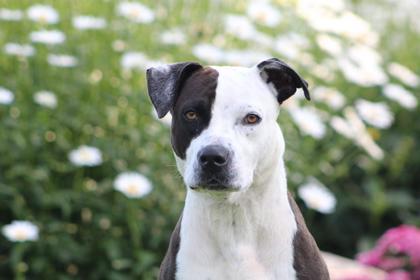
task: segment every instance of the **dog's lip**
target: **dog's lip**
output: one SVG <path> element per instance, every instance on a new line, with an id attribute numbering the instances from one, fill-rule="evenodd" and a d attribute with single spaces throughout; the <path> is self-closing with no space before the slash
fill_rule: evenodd
<path id="1" fill-rule="evenodd" d="M 232 188 L 229 186 L 222 186 L 220 185 L 216 186 L 212 186 L 201 185 L 197 186 L 191 186 L 190 189 L 195 191 L 202 192 L 232 192 L 237 190 L 237 188 Z"/>
<path id="2" fill-rule="evenodd" d="M 230 185 L 231 184 L 226 184 L 214 179 L 212 179 L 205 182 L 201 182 L 195 185 L 191 186 L 190 185 L 190 189 L 198 191 L 200 190 L 207 191 L 225 191 L 229 192 L 238 190 L 240 188 Z"/>
<path id="3" fill-rule="evenodd" d="M 190 189 L 195 190 L 207 190 L 211 191 L 228 190 L 230 189 L 230 186 L 229 185 L 213 184 L 197 184 L 199 185 L 190 186 Z"/>
<path id="4" fill-rule="evenodd" d="M 205 185 L 213 187 L 222 186 L 224 185 L 221 181 L 216 178 L 212 177 L 214 178 L 211 178 L 208 180 L 207 181 L 205 184 Z"/>

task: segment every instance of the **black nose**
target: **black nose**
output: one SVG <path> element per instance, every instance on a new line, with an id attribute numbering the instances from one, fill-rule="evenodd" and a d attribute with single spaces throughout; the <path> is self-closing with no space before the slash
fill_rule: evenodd
<path id="1" fill-rule="evenodd" d="M 210 171 L 218 171 L 222 169 L 228 164 L 229 158 L 229 150 L 224 147 L 220 145 L 210 145 L 205 147 L 199 152 L 198 157 L 199 163 L 203 170 Z"/>

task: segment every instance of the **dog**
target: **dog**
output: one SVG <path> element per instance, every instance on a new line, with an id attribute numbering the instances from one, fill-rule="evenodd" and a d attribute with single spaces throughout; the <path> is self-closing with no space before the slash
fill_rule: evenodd
<path id="1" fill-rule="evenodd" d="M 160 119 L 170 112 L 172 116 L 171 141 L 178 169 L 183 178 L 187 191 L 184 210 L 172 234 L 169 247 L 160 268 L 159 279 L 166 280 L 175 279 L 214 280 L 237 279 L 262 280 L 275 279 L 324 280 L 329 279 L 329 274 L 316 243 L 308 230 L 298 207 L 288 191 L 283 157 L 285 144 L 281 129 L 277 122 L 280 104 L 301 88 L 306 98 L 310 99 L 307 83 L 287 63 L 272 57 L 250 68 L 242 67 L 216 66 L 206 67 L 194 62 L 177 63 L 149 68 L 146 73 L 148 93 Z"/>

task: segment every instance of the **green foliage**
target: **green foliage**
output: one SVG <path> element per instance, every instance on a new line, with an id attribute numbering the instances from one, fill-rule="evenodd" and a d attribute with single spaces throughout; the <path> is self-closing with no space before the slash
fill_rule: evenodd
<path id="1" fill-rule="evenodd" d="M 34 30 L 57 29 L 66 33 L 65 43 L 49 46 L 33 42 L 37 54 L 29 57 L 7 55 L 3 49 L 0 55 L 0 86 L 12 90 L 15 100 L 10 104 L 0 104 L 0 227 L 14 220 L 30 220 L 40 228 L 39 240 L 30 242 L 12 242 L 0 234 L 0 276 L 5 279 L 154 279 L 167 246 L 170 234 L 181 212 L 185 191 L 176 169 L 170 146 L 169 129 L 155 118 L 146 91 L 144 71 L 124 69 L 121 64 L 122 55 L 129 50 L 143 52 L 150 60 L 175 61 L 198 60 L 190 51 L 197 43 L 212 43 L 227 49 L 262 49 L 273 56 L 282 57 L 278 52 L 251 41 L 241 40 L 224 32 L 223 13 L 243 13 L 247 4 L 234 1 L 144 1 L 158 16 L 151 24 L 136 24 L 116 14 L 118 1 L 43 1 L 58 11 L 61 20 L 56 24 L 35 23 L 26 18 L 18 21 L 0 21 L 0 47 L 9 42 L 30 44 L 29 34 Z M 418 186 L 420 179 L 420 124 L 417 120 L 420 108 L 410 111 L 382 96 L 380 86 L 364 87 L 350 82 L 333 66 L 330 71 L 337 75 L 331 82 L 320 78 L 311 67 L 306 66 L 297 59 L 293 63 L 311 84 L 338 88 L 346 97 L 348 107 L 358 98 L 388 102 L 395 119 L 391 127 L 386 129 L 368 128 L 370 135 L 385 152 L 385 158 L 374 160 L 361 148 L 329 127 L 323 139 L 315 139 L 302 133 L 284 109 L 279 118 L 287 144 L 286 164 L 288 169 L 290 189 L 295 190 L 310 177 L 315 177 L 329 188 L 337 198 L 337 207 L 332 214 L 324 215 L 309 209 L 298 199 L 309 226 L 322 249 L 349 256 L 368 246 L 389 227 L 404 223 L 420 225 L 420 192 Z M 415 72 L 420 72 L 419 34 L 402 22 L 389 21 L 383 24 L 378 50 L 386 63 L 396 61 L 407 66 Z M 315 31 L 295 13 L 295 1 L 276 1 L 284 19 L 278 28 L 259 26 L 260 30 L 273 37 L 292 30 L 308 38 L 310 45 L 308 51 L 318 63 L 331 58 L 315 44 Z M 155 187 L 149 195 L 139 199 L 130 199 L 113 189 L 113 182 L 117 175 L 127 171 L 137 171 L 149 178 Z M 95 146 L 103 153 L 103 164 L 93 167 L 77 167 L 68 160 L 68 153 L 81 145 Z M 99 30 L 78 30 L 72 26 L 72 18 L 77 15 L 90 15 L 106 18 L 107 27 Z M 159 37 L 162 32 L 178 26 L 186 36 L 186 43 L 179 45 L 161 44 Z M 52 53 L 74 55 L 79 62 L 75 67 L 63 68 L 47 64 L 47 56 Z M 53 109 L 34 103 L 34 93 L 41 90 L 53 91 L 59 104 Z M 0 7 L 25 11 L 34 1 L 0 0 Z M 317 101 L 313 103 L 330 118 L 342 114 Z M 383 13 L 392 14 L 392 6 L 368 0 Z M 364 14 L 363 3 L 346 3 L 353 10 Z M 342 39 L 345 46 L 353 44 L 352 40 Z M 419 87 L 411 91 L 419 98 Z M 391 77 L 393 83 L 401 82 Z"/>

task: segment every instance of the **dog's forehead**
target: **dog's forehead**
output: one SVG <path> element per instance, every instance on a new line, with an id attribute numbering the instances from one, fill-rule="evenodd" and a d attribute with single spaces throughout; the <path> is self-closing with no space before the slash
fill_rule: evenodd
<path id="1" fill-rule="evenodd" d="M 219 73 L 216 91 L 216 98 L 214 106 L 214 109 L 220 109 L 220 107 L 226 108 L 226 106 L 230 108 L 234 106 L 247 107 L 258 107 L 263 110 L 267 110 L 274 109 L 276 112 L 277 103 L 273 94 L 268 88 L 266 83 L 261 78 L 257 67 L 242 67 L 220 66 L 211 66 Z"/>
<path id="2" fill-rule="evenodd" d="M 234 91 L 236 92 L 251 85 L 254 85 L 259 82 L 262 82 L 258 74 L 257 68 L 253 67 L 249 68 L 244 67 L 224 66 L 210 66 L 214 69 L 219 73 L 218 82 L 218 88 L 224 91 Z"/>

